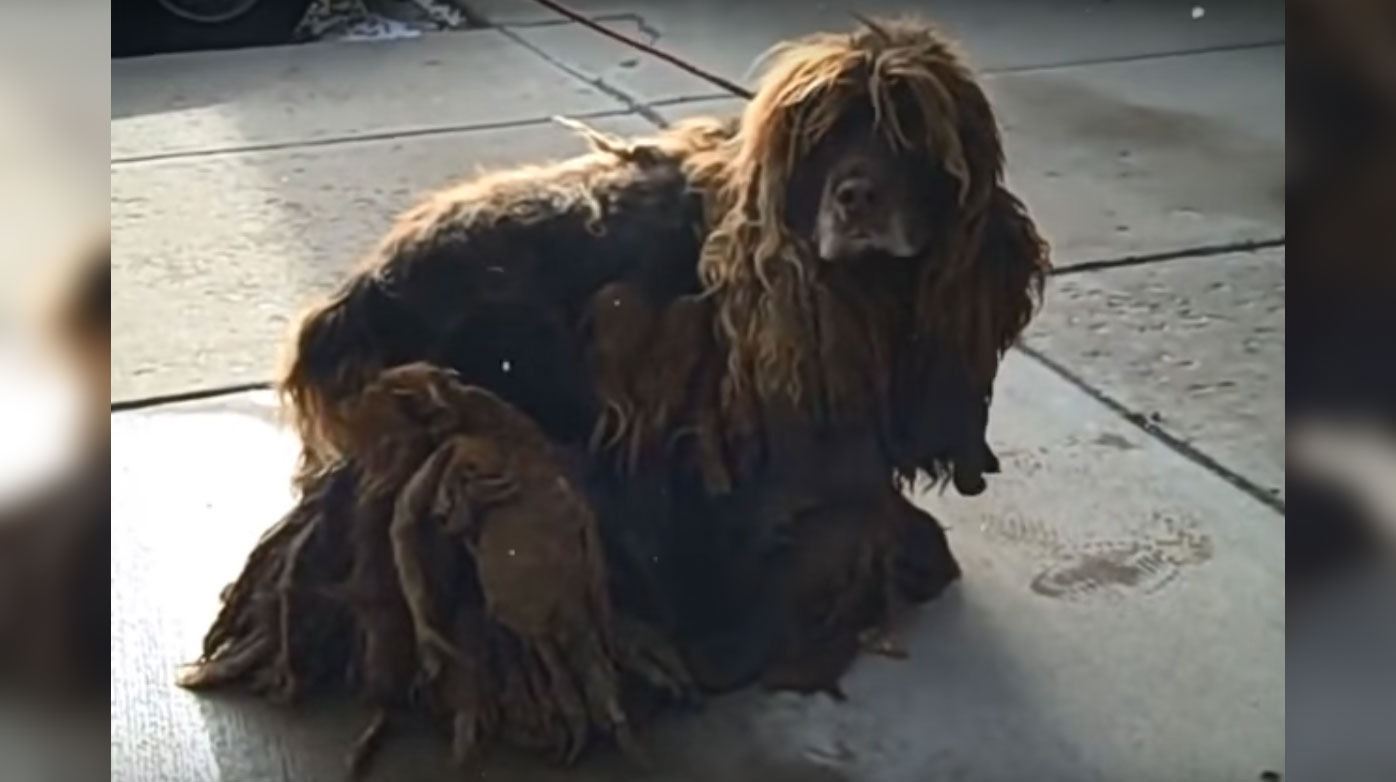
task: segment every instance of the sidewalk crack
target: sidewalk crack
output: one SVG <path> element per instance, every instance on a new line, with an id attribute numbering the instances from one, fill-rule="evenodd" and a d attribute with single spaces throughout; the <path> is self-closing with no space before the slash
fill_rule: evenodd
<path id="1" fill-rule="evenodd" d="M 529 41 L 506 24 L 492 28 L 511 41 L 539 57 L 549 64 L 572 77 L 589 85 L 618 102 L 628 110 L 659 128 L 666 128 L 669 124 L 662 115 L 648 104 L 631 95 L 622 89 L 608 82 L 601 76 L 587 73 L 554 56 L 541 47 Z"/>

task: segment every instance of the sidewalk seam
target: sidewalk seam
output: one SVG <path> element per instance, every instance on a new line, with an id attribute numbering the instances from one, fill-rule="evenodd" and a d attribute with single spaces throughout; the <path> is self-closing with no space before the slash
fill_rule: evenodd
<path id="1" fill-rule="evenodd" d="M 131 411 L 170 404 L 204 400 L 271 388 L 271 382 L 259 381 L 211 387 L 167 394 L 121 400 L 114 400 L 111 404 L 111 413 Z"/>
<path id="2" fill-rule="evenodd" d="M 191 160 L 248 154 L 271 151 L 279 151 L 376 141 L 384 141 L 440 135 L 531 127 L 552 124 L 551 115 L 518 119 L 388 130 L 304 140 L 275 142 L 135 155 L 111 158 L 110 164 L 115 168 L 178 160 Z M 569 117 L 586 120 L 639 115 L 637 111 L 623 107 L 568 113 Z M 652 101 L 646 104 L 651 107 L 662 108 L 730 96 L 721 95 L 679 96 Z"/>
<path id="3" fill-rule="evenodd" d="M 1228 467 L 1184 439 L 1173 434 L 1144 414 L 1134 410 L 1112 396 L 1094 386 L 1066 367 L 1024 341 L 1020 341 L 1015 349 L 1031 358 L 1151 437 L 1190 461 L 1206 470 L 1282 516 L 1286 513 L 1285 501 L 1275 494 Z"/>
<path id="4" fill-rule="evenodd" d="M 1051 270 L 1050 276 L 1068 276 L 1073 274 L 1152 264 L 1176 260 L 1213 257 L 1221 255 L 1245 253 L 1286 246 L 1286 237 L 1282 235 L 1277 237 L 1204 245 L 1167 251 L 1132 254 L 1118 257 L 1079 262 L 1056 267 Z"/>
<path id="5" fill-rule="evenodd" d="M 1284 246 L 1285 237 L 1269 239 L 1201 246 L 1170 251 L 1083 262 L 1055 268 L 1049 276 L 1069 275 L 1076 273 L 1186 259 L 1211 257 Z M 251 382 L 210 387 L 175 393 L 117 400 L 111 403 L 112 412 L 138 409 L 176 402 L 189 401 L 269 388 L 270 384 L 266 382 Z M 628 112 L 619 112 L 618 116 L 626 116 Z"/>
<path id="6" fill-rule="evenodd" d="M 1246 51 L 1286 46 L 1286 39 L 1281 38 L 1231 44 L 1222 44 L 1162 52 L 1154 52 L 1124 55 L 1106 56 L 1054 63 L 977 69 L 979 74 L 990 76 L 1005 74 L 1018 74 L 1122 63 L 1127 63 L 1203 55 Z"/>
<path id="7" fill-rule="evenodd" d="M 174 160 L 198 159 L 254 153 L 329 146 L 359 142 L 386 141 L 447 134 L 521 128 L 549 124 L 551 117 L 530 117 L 523 119 L 399 129 L 296 141 L 274 142 L 201 150 L 177 151 L 111 158 L 111 166 L 116 167 Z M 628 115 L 636 112 L 625 108 L 607 108 L 575 113 L 568 115 L 580 119 L 595 119 Z"/>
<path id="8" fill-rule="evenodd" d="M 622 104 L 627 110 L 641 117 L 659 128 L 667 128 L 669 123 L 648 103 L 638 99 L 600 76 L 589 74 L 561 60 L 506 25 L 496 25 L 491 28 L 521 47 L 531 52 L 547 63 L 566 74 L 587 84 Z"/>

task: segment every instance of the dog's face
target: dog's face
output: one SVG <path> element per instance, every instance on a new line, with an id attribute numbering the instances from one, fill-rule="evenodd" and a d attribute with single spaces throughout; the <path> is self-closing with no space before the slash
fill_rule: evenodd
<path id="1" fill-rule="evenodd" d="M 976 393 L 993 382 L 1000 358 L 1030 320 L 1048 263 L 1047 249 L 1022 203 L 1005 185 L 1002 139 L 989 98 L 954 46 L 931 25 L 905 20 L 866 21 L 850 34 L 821 33 L 778 44 L 765 56 L 762 75 L 731 142 L 685 162 L 685 172 L 703 186 L 705 214 L 712 220 L 700 257 L 699 272 L 714 301 L 728 359 L 722 390 L 732 409 L 757 410 L 761 396 L 782 395 L 820 416 L 822 402 L 883 388 L 863 381 L 869 374 L 861 352 L 874 357 L 874 372 L 891 369 L 883 357 L 908 358 L 911 375 L 923 381 L 942 358 L 963 369 Z M 852 326 L 861 317 L 867 330 Z M 755 431 L 761 423 L 740 423 Z"/>
<path id="2" fill-rule="evenodd" d="M 930 245 L 934 226 L 941 222 L 953 193 L 950 182 L 927 152 L 896 148 L 876 122 L 870 103 L 851 106 L 795 166 L 786 199 L 786 221 L 789 228 L 811 246 L 823 262 L 838 263 L 923 256 Z"/>

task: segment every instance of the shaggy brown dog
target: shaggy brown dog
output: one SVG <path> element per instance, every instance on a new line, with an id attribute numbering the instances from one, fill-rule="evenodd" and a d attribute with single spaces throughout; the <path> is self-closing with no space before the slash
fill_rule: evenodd
<path id="1" fill-rule="evenodd" d="M 945 443 L 944 415 L 973 417 L 973 412 L 989 392 L 1000 354 L 1014 341 L 1030 319 L 1047 265 L 1047 250 L 1017 198 L 1003 186 L 1003 154 L 998 128 L 985 95 L 947 41 L 921 25 L 868 26 L 853 35 L 818 35 L 778 47 L 760 90 L 745 112 L 740 135 L 717 149 L 698 151 L 687 161 L 691 176 L 709 196 L 709 214 L 718 215 L 702 250 L 701 271 L 706 289 L 717 293 L 720 329 L 729 347 L 728 396 L 751 380 L 762 397 L 778 391 L 809 406 L 825 404 L 834 412 L 867 404 L 881 409 L 904 476 L 919 468 L 939 476 L 943 460 L 982 457 L 965 443 Z M 970 395 L 958 400 L 931 396 L 957 387 Z M 829 354 L 843 346 L 850 355 Z"/>
<path id="2" fill-rule="evenodd" d="M 301 323 L 281 386 L 304 443 L 300 504 L 286 521 L 302 531 L 270 534 L 257 548 L 211 633 L 194 684 L 248 681 L 276 692 L 299 680 L 355 688 L 383 706 L 406 703 L 408 692 L 443 692 L 461 746 L 491 733 L 571 759 L 592 734 L 627 742 L 641 707 L 697 689 L 714 692 L 758 680 L 775 687 L 832 692 L 863 638 L 894 621 L 902 604 L 930 599 L 960 573 L 937 522 L 905 500 L 899 489 L 921 475 L 976 493 L 996 465 L 983 437 L 998 359 L 1028 322 L 1047 264 L 1046 249 L 1019 201 L 1003 187 L 1000 137 L 984 93 L 942 36 L 923 24 L 889 23 L 779 46 L 741 122 L 696 121 L 636 142 L 586 130 L 595 151 L 575 160 L 498 174 L 440 193 L 405 215 L 356 276 Z M 353 584 L 346 622 L 357 634 L 284 606 Z M 468 399 L 486 400 L 508 426 L 483 432 L 462 422 Z M 359 639 L 345 660 L 312 652 L 346 633 Z M 417 640 L 404 651 L 369 660 L 397 636 Z M 524 661 L 499 664 L 499 637 Z M 524 726 L 480 714 L 534 714 Z M 509 561 L 521 551 L 540 552 L 528 565 Z"/>

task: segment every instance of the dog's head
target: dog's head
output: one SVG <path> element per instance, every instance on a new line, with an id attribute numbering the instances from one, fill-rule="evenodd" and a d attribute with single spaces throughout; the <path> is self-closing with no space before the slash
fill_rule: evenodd
<path id="1" fill-rule="evenodd" d="M 830 267 L 853 267 L 865 279 L 911 264 L 907 295 L 921 337 L 956 343 L 979 376 L 990 374 L 999 354 L 1026 324 L 1046 262 L 1046 250 L 1020 202 L 1003 187 L 1003 143 L 990 104 L 976 78 L 947 39 L 929 25 L 911 21 L 865 22 L 851 34 L 817 34 L 779 45 L 770 53 L 756 94 L 745 110 L 738 134 L 708 168 L 702 158 L 690 168 L 712 193 L 714 224 L 703 251 L 702 272 L 710 288 L 724 292 L 722 324 L 759 381 L 772 380 L 798 393 L 800 368 L 811 352 L 794 344 L 809 337 L 808 285 Z"/>
<path id="2" fill-rule="evenodd" d="M 935 72 L 928 68 L 912 71 L 894 65 L 911 54 L 889 30 L 867 28 L 853 35 L 842 50 L 811 58 L 808 53 L 823 47 L 798 42 L 777 54 L 772 73 L 795 87 L 803 79 L 815 79 L 820 88 L 797 90 L 764 118 L 785 126 L 795 145 L 784 187 L 782 220 L 791 233 L 808 244 L 821 261 L 839 263 L 863 260 L 914 258 L 928 253 L 935 227 L 951 218 L 959 195 L 951 168 L 964 175 L 962 145 L 945 144 L 961 131 L 953 126 L 955 112 L 918 100 L 917 79 L 930 83 Z M 993 176 L 995 160 L 985 160 L 980 173 Z M 942 124 L 940 138 L 930 135 L 934 124 Z M 934 94 L 922 86 L 921 97 Z M 906 43 L 918 41 L 904 33 Z"/>
<path id="3" fill-rule="evenodd" d="M 921 150 L 899 148 L 878 128 L 871 106 L 862 103 L 852 106 L 795 166 L 787 189 L 784 219 L 790 231 L 810 244 L 819 260 L 835 263 L 914 258 L 927 253 L 935 225 L 944 221 L 954 195 L 933 157 Z"/>
<path id="4" fill-rule="evenodd" d="M 817 258 L 827 262 L 927 256 L 955 221 L 971 220 L 983 211 L 1002 172 L 1002 151 L 997 125 L 982 90 L 951 45 L 931 27 L 916 22 L 866 22 L 850 35 L 811 35 L 773 48 L 760 89 L 744 115 L 742 154 L 767 203 L 780 205 L 776 215 L 789 235 L 807 244 Z"/>

